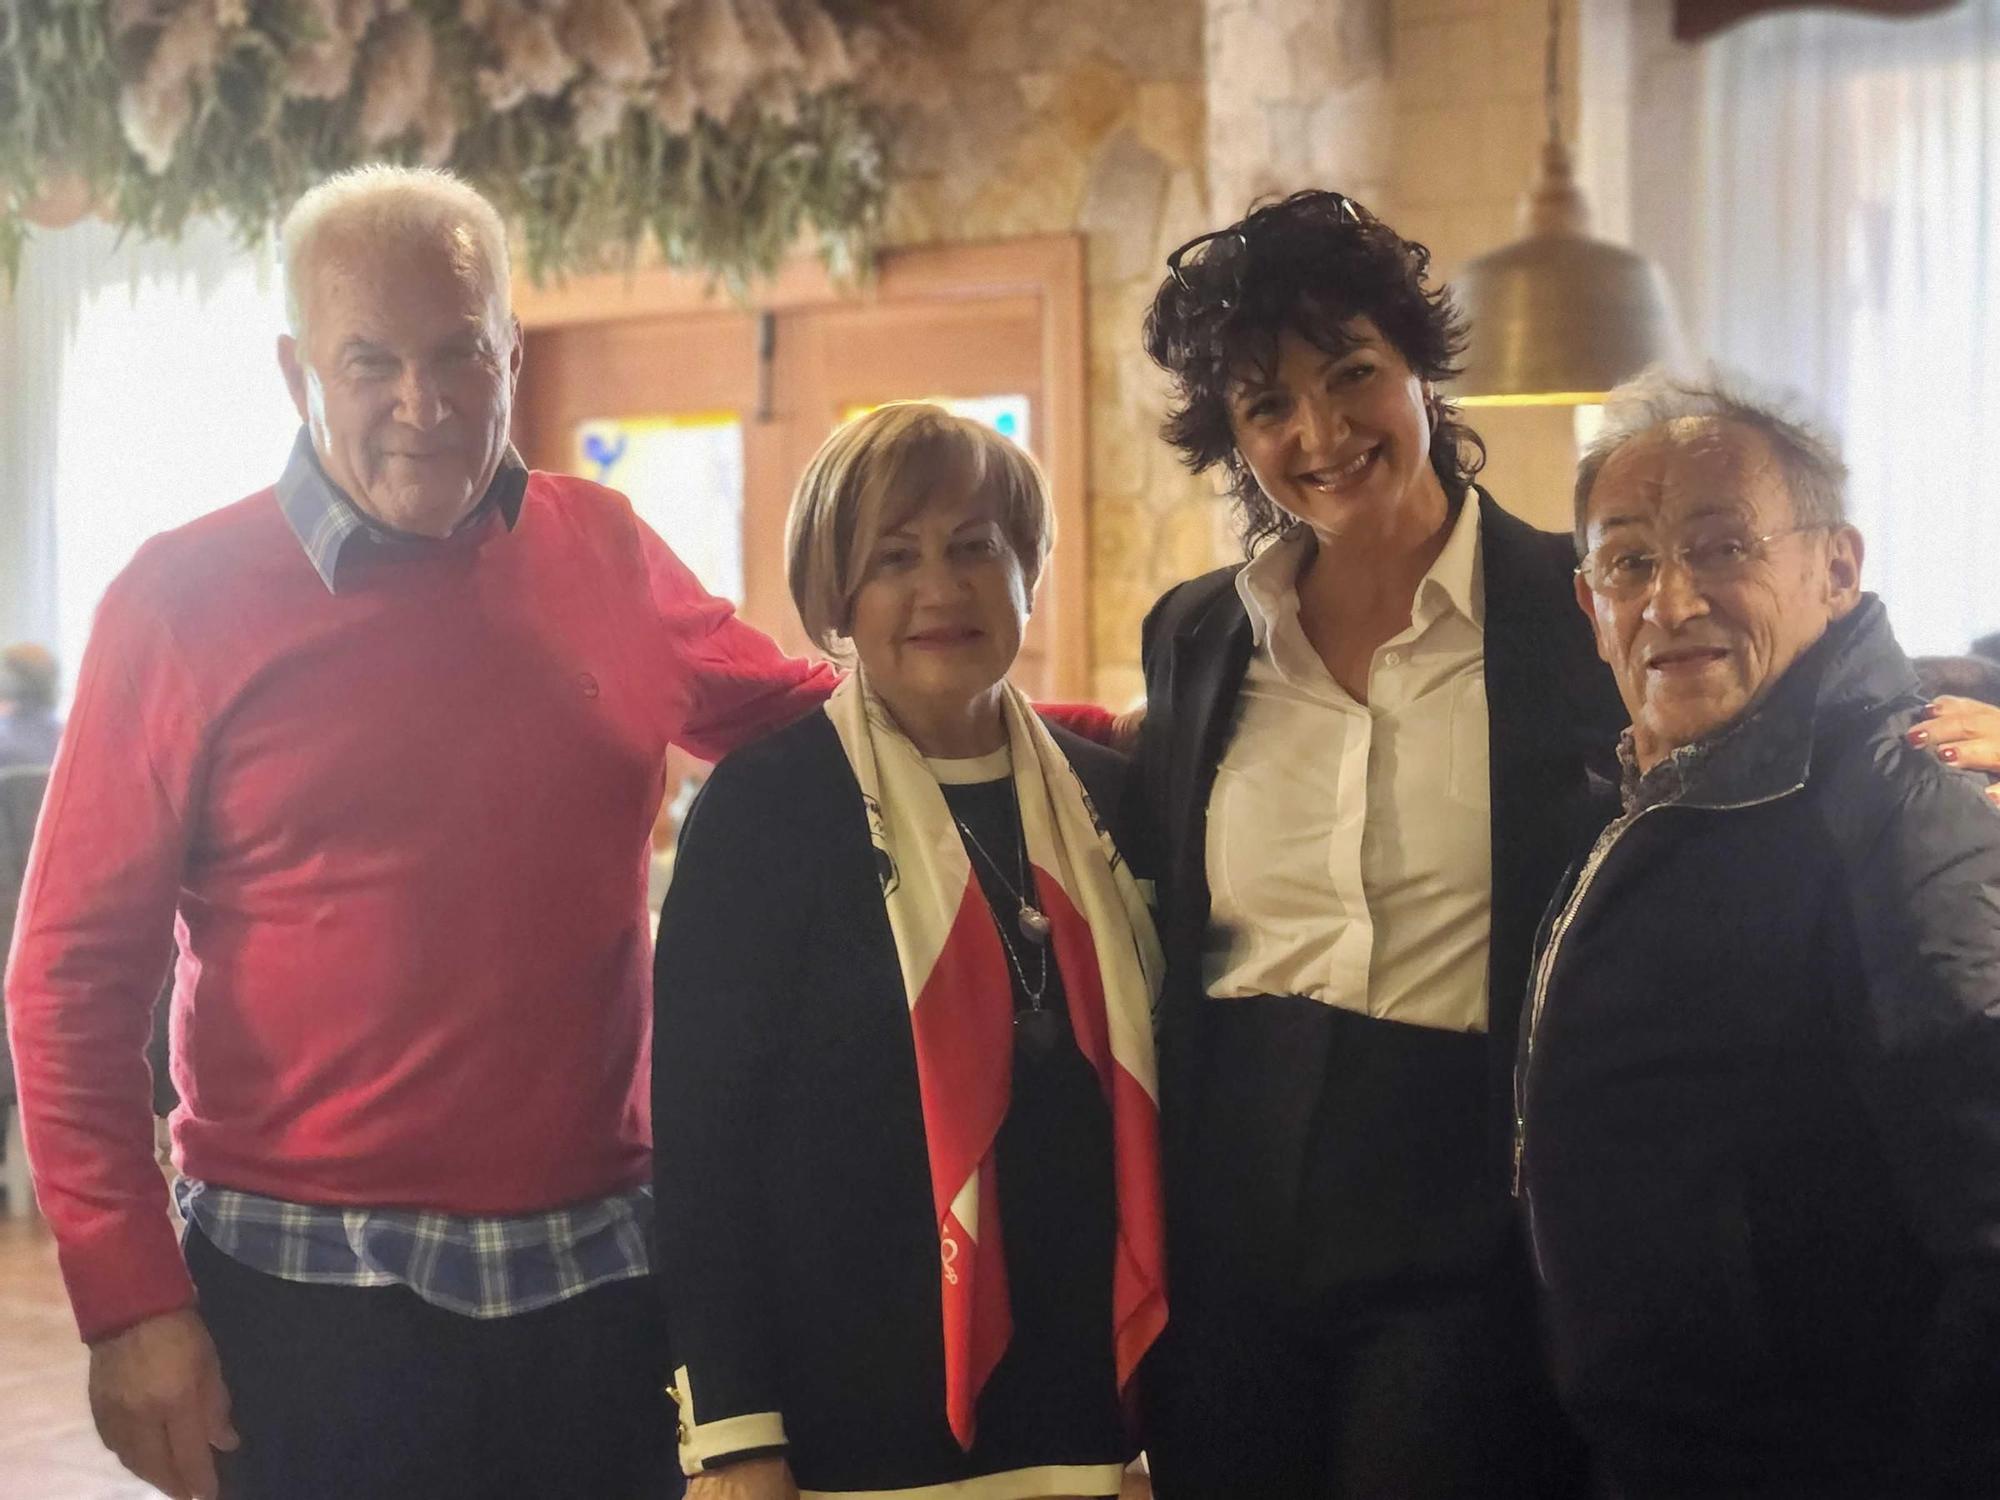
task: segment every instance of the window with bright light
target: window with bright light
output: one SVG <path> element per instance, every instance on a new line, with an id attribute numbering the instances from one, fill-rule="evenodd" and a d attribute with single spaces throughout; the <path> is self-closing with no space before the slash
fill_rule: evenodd
<path id="1" fill-rule="evenodd" d="M 1912 653 L 1956 654 L 2000 624 L 2000 529 L 1992 518 L 1990 434 L 2000 386 L 2000 0 L 1972 0 L 1934 16 L 1893 20 L 1843 13 L 1784 13 L 1742 23 L 1704 44 L 1691 186 L 1696 262 L 1689 289 L 1698 341 L 1725 363 L 1799 393 L 1836 432 L 1851 470 L 1850 511 L 1868 541 L 1863 583 L 1883 596 L 1901 644 Z"/>
<path id="2" fill-rule="evenodd" d="M 101 593 L 145 540 L 276 482 L 299 425 L 276 361 L 275 342 L 285 325 L 281 282 L 269 253 L 249 253 L 218 230 L 196 231 L 179 245 L 117 250 L 109 226 L 89 223 L 47 238 L 63 244 L 36 246 L 42 254 L 72 257 L 90 272 L 70 282 L 71 328 L 61 347 L 39 351 L 28 378 L 54 382 L 41 403 L 52 420 L 54 455 L 52 492 L 59 655 L 73 676 Z M 23 295 L 35 295 L 33 258 L 24 269 Z"/>

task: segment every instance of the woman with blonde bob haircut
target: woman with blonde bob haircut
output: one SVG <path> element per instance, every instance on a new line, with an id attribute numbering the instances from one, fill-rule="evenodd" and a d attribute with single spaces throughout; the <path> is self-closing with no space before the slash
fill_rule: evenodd
<path id="1" fill-rule="evenodd" d="M 1032 458 L 1006 439 L 930 404 L 900 403 L 873 411 L 832 435 L 801 479 L 787 528 L 790 583 L 803 623 L 822 648 L 856 666 L 822 711 L 721 763 L 689 815 L 662 915 L 656 976 L 655 1175 L 683 1460 L 693 1500 L 762 1500 L 850 1492 L 972 1499 L 1112 1495 L 1135 1445 L 1127 1420 L 1135 1368 L 1165 1322 L 1151 1007 L 1161 971 L 1159 948 L 1135 883 L 1092 809 L 1117 803 L 1123 762 L 1110 752 L 1045 723 L 1007 680 L 1051 539 L 1047 488 Z"/>

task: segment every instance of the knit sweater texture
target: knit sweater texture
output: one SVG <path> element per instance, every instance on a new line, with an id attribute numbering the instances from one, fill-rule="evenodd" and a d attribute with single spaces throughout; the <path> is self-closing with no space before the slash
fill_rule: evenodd
<path id="1" fill-rule="evenodd" d="M 831 669 L 788 658 L 699 583 L 618 494 L 578 479 L 534 473 L 513 528 L 491 513 L 445 541 L 358 549 L 329 591 L 267 490 L 148 542 L 105 595 L 27 875 L 6 997 L 37 1184 L 84 1337 L 95 1338 L 192 1301 L 151 1155 L 144 1045 L 166 932 L 180 938 L 172 1023 L 176 1165 L 204 1181 L 293 1201 L 487 1215 L 531 1214 L 644 1182 L 650 1154 L 647 848 L 669 742 L 712 758 L 818 705 L 836 680 Z"/>

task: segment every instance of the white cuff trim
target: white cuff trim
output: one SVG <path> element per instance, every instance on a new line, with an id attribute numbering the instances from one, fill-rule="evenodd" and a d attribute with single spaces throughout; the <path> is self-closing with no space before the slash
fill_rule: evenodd
<path id="1" fill-rule="evenodd" d="M 1120 1464 L 1045 1466 L 1005 1471 L 939 1484 L 879 1491 L 826 1491 L 801 1490 L 801 1500 L 1030 1500 L 1034 1497 L 1083 1495 L 1088 1496 L 1116 1496 L 1124 1476 Z"/>
<path id="2" fill-rule="evenodd" d="M 784 1448 L 788 1443 L 780 1413 L 774 1411 L 742 1414 L 704 1423 L 698 1420 L 688 1367 L 677 1368 L 672 1394 L 680 1410 L 677 1431 L 679 1460 L 684 1473 L 690 1477 L 706 1471 L 715 1461 L 751 1451 Z"/>

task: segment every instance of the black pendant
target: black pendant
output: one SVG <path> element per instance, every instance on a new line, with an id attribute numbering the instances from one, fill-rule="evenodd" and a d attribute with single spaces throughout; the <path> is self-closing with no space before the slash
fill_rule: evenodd
<path id="1" fill-rule="evenodd" d="M 1034 1056 L 1048 1056 L 1061 1040 L 1063 1019 L 1056 1011 L 1038 1008 L 1017 1011 L 1014 1019 L 1019 1046 Z"/>
<path id="2" fill-rule="evenodd" d="M 1047 942 L 1052 928 L 1051 920 L 1036 907 L 1023 902 L 1017 914 L 1017 924 L 1024 938 L 1038 946 Z"/>

